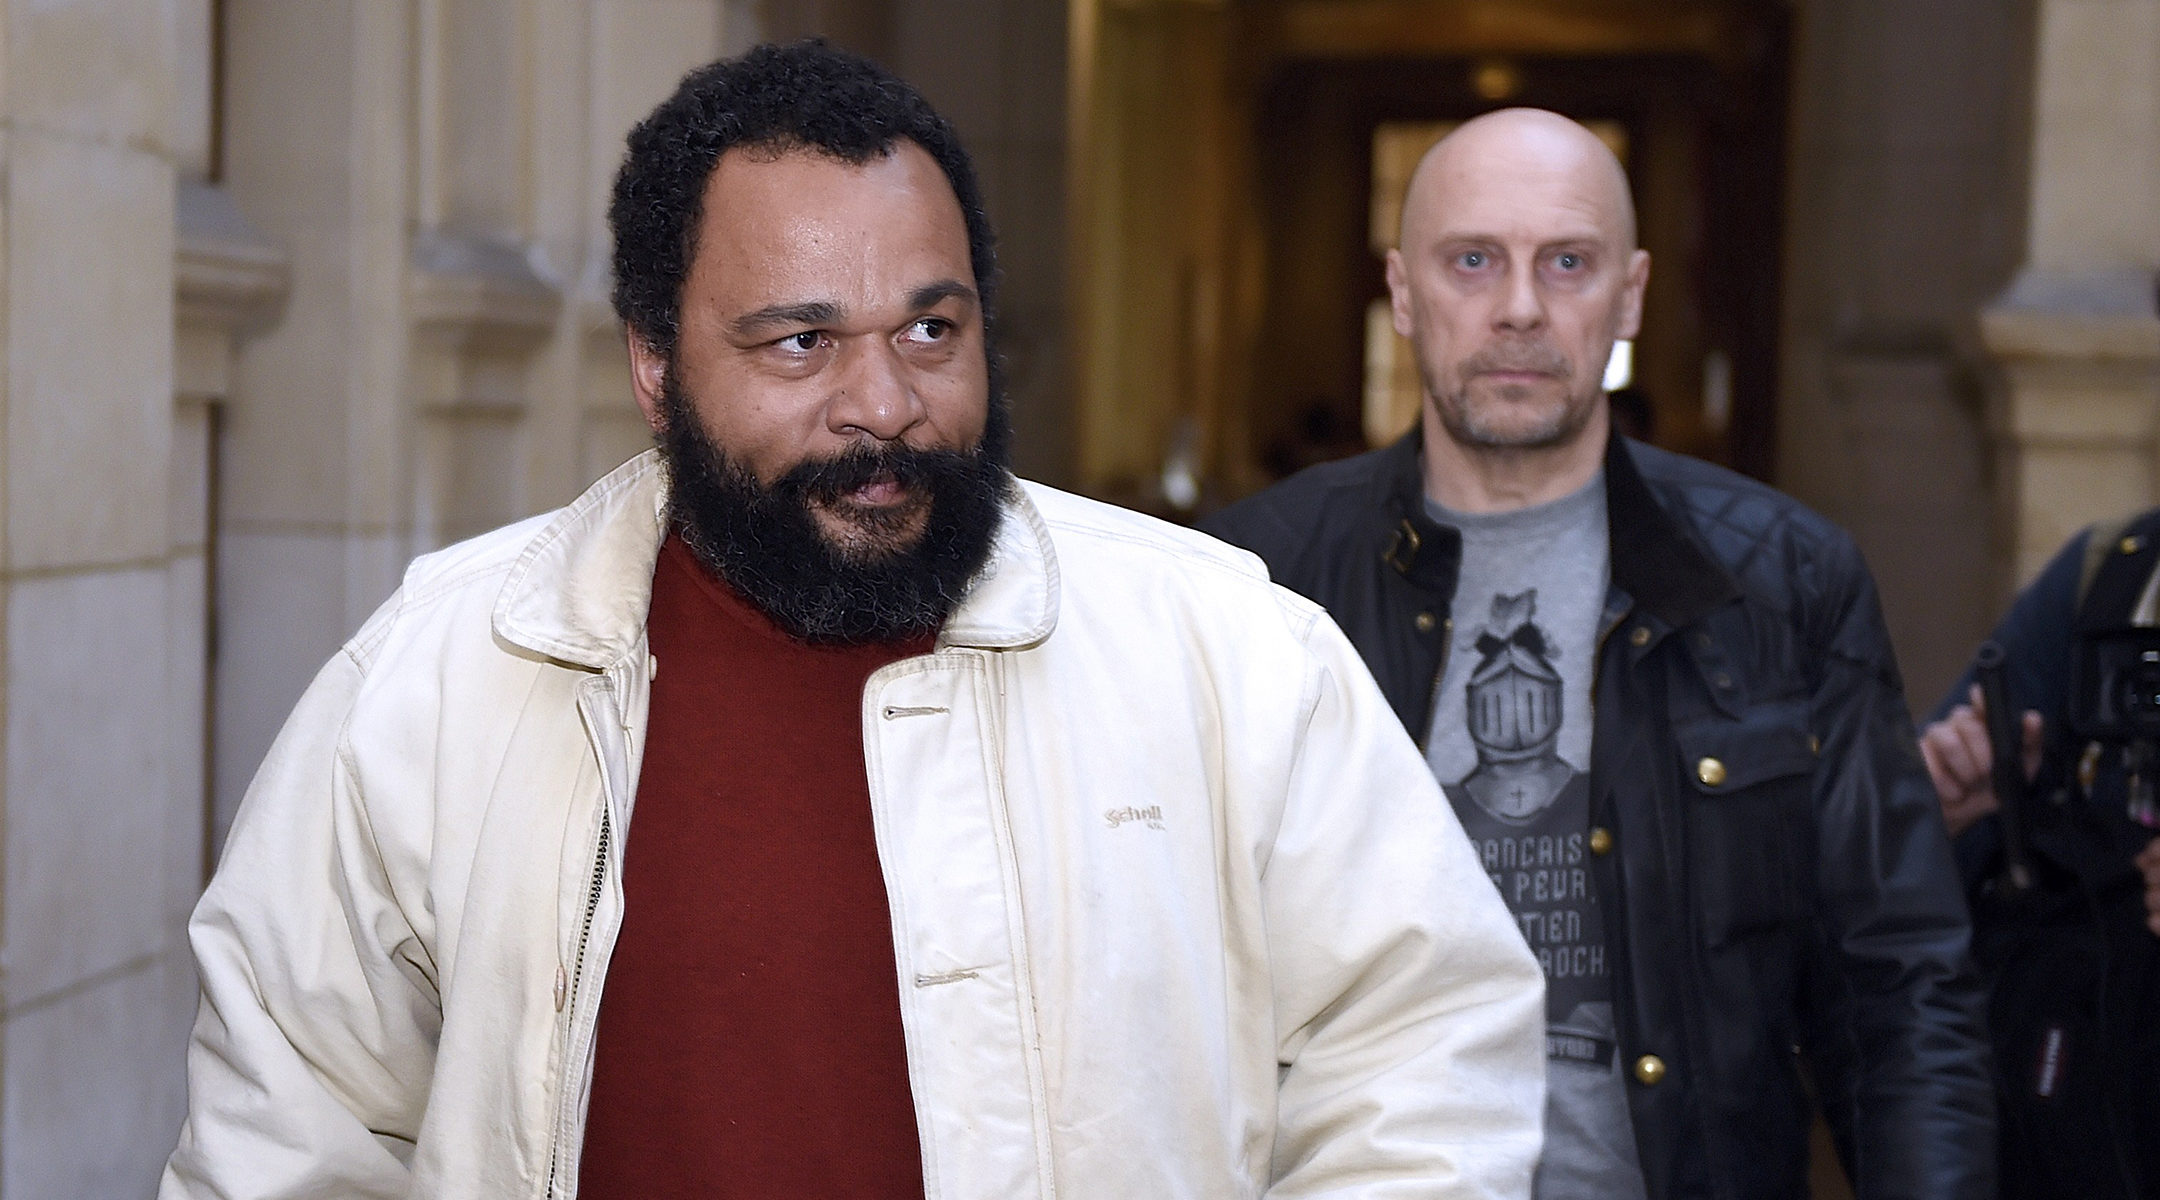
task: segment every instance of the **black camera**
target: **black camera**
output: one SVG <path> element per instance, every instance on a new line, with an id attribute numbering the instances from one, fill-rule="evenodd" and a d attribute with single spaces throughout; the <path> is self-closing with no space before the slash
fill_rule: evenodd
<path id="1" fill-rule="evenodd" d="M 2067 724 L 2083 740 L 2116 744 L 2160 741 L 2160 627 L 2127 627 L 2080 634 L 2075 642 Z"/>

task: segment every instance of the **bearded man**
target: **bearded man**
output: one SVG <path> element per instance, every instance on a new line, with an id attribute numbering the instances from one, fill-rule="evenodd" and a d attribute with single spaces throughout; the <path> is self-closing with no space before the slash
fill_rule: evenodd
<path id="1" fill-rule="evenodd" d="M 1538 1140 L 1540 975 L 1445 804 L 1348 642 L 1317 607 L 1271 585 L 1251 556 L 1145 518 L 1011 479 L 991 335 L 995 261 L 972 170 L 951 130 L 912 89 L 863 61 L 808 43 L 703 68 L 633 133 L 610 213 L 635 395 L 661 442 L 562 510 L 427 556 L 309 689 L 252 786 L 191 928 L 205 993 L 190 1055 L 190 1115 L 161 1194 L 178 1197 L 1129 1197 L 1524 1196 Z"/>
<path id="2" fill-rule="evenodd" d="M 1846 535 L 1783 495 L 1730 472 L 1614 436 L 1600 382 L 1615 339 L 1636 335 L 1648 272 L 1622 166 L 1590 131 L 1554 113 L 1516 108 L 1470 120 L 1432 149 L 1416 169 L 1387 266 L 1395 329 L 1413 343 L 1424 389 L 1422 426 L 1391 448 L 1311 469 L 1215 517 L 1210 531 L 1263 554 L 1278 580 L 1327 606 L 1364 657 L 1454 805 L 1548 975 L 1548 1107 L 1538 1197 L 1802 1197 L 1808 1192 L 1810 1100 L 1827 1112 L 1861 1197 L 1992 1196 L 1992 1103 L 1966 912 L 1867 570 Z M 1808 1052 L 1812 1099 L 1795 1050 Z"/>

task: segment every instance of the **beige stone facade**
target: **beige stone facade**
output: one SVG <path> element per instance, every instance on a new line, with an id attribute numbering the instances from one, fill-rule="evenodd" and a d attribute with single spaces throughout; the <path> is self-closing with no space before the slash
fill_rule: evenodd
<path id="1" fill-rule="evenodd" d="M 647 442 L 626 390 L 620 336 L 609 310 L 604 200 L 624 132 L 690 66 L 764 38 L 823 33 L 896 66 L 954 118 L 978 159 L 1006 270 L 1001 318 L 1023 472 L 1058 484 L 1157 470 L 1193 394 L 1196 436 L 1245 428 L 1237 344 L 1210 342 L 1245 287 L 1233 155 L 1201 170 L 1180 149 L 1190 138 L 1242 136 L 1210 87 L 1244 85 L 1222 58 L 1149 58 L 1121 32 L 1153 20 L 1192 36 L 1232 5 L 1274 6 L 1315 45 L 1401 0 L 191 0 L 0 0 L 0 629 L 0 1197 L 147 1197 L 180 1121 L 182 1048 L 195 994 L 181 926 L 248 778 L 306 679 L 391 589 L 411 555 L 556 503 Z M 2160 500 L 2160 0 L 1809 0 L 1795 5 L 1784 244 L 1779 379 L 1777 481 L 1853 528 L 1875 564 L 1916 697 L 1925 703 L 1980 636 L 2010 587 L 2085 519 Z M 1165 171 L 1107 225 L 1103 147 L 1070 96 L 1092 103 L 1105 79 L 1158 79 L 1188 94 L 1191 126 L 1110 129 Z M 1206 238 L 1199 269 L 1151 273 L 1148 246 Z M 1252 464 L 1225 463 L 1210 488 L 1252 483 Z M 1128 326 L 1083 346 L 1075 329 Z M 1122 380 L 1102 399 L 1076 380 Z M 1095 285 L 1130 276 L 1126 300 Z"/>
<path id="2" fill-rule="evenodd" d="M 2019 578 L 2037 571 L 2056 546 L 2086 523 L 2151 505 L 2160 497 L 2160 201 L 2160 0 L 2046 0 L 2039 7 L 2036 87 L 2032 118 L 2029 228 L 2018 278 L 1982 314 L 1987 347 L 2003 366 L 2004 379 L 1989 410 L 1989 429 L 2000 462 L 1995 501 Z"/>
<path id="3" fill-rule="evenodd" d="M 172 1125 L 181 1083 L 168 1065 L 182 1045 L 191 980 L 176 932 L 200 879 L 200 605 L 190 601 L 204 574 L 198 518 L 176 502 L 193 418 L 175 397 L 176 178 L 203 154 L 202 130 L 183 121 L 191 84 L 177 69 L 181 5 L 140 2 L 5 5 L 0 110 L 0 280 L 0 338 L 5 352 L 0 596 L 4 596 L 4 856 L 0 861 L 0 918 L 5 1014 L 0 1033 L 0 1195 L 141 1195 L 150 1152 L 136 1143 Z"/>

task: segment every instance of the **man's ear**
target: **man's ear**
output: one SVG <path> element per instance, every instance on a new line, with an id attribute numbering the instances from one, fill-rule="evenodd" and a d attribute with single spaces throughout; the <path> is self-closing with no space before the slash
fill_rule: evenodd
<path id="1" fill-rule="evenodd" d="M 1386 281 L 1389 289 L 1392 323 L 1396 332 L 1406 338 L 1412 337 L 1415 329 L 1405 263 L 1400 249 L 1389 249 L 1385 259 Z"/>
<path id="2" fill-rule="evenodd" d="M 1648 250 L 1636 249 L 1631 253 L 1623 284 L 1621 319 L 1616 336 L 1621 339 L 1633 339 L 1639 335 L 1646 286 L 1650 268 L 1650 256 Z"/>
<path id="3" fill-rule="evenodd" d="M 628 329 L 626 335 L 632 388 L 638 405 L 650 429 L 658 435 L 665 425 L 665 411 L 662 401 L 666 384 L 668 365 L 666 358 L 652 348 L 635 329 Z"/>

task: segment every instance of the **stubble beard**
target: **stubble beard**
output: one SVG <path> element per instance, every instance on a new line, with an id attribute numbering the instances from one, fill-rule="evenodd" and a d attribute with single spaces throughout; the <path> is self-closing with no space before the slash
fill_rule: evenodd
<path id="1" fill-rule="evenodd" d="M 993 378 L 984 434 L 971 450 L 919 450 L 897 443 L 862 444 L 840 457 L 803 461 L 768 486 L 711 440 L 671 369 L 662 389 L 659 443 L 669 476 L 668 520 L 698 561 L 793 636 L 812 643 L 853 644 L 898 640 L 934 632 L 943 624 L 989 557 L 1011 480 L 1007 469 L 1008 415 Z M 849 492 L 879 479 L 895 480 L 911 494 L 909 503 L 869 508 L 848 502 Z M 828 520 L 841 528 L 838 537 L 826 527 Z"/>
<path id="2" fill-rule="evenodd" d="M 1468 448 L 1488 450 L 1541 450 L 1572 443 L 1589 424 L 1599 392 L 1576 395 L 1574 366 L 1560 351 L 1539 342 L 1488 347 L 1459 362 L 1445 377 L 1420 353 L 1418 359 L 1420 375 L 1441 425 L 1453 441 Z M 1532 371 L 1550 376 L 1558 386 L 1558 395 L 1539 395 L 1543 388 L 1484 380 L 1481 376 L 1498 371 Z M 1439 386 L 1443 378 L 1452 386 Z"/>

